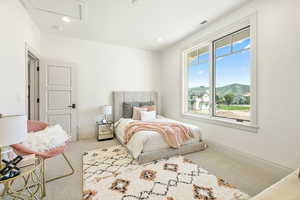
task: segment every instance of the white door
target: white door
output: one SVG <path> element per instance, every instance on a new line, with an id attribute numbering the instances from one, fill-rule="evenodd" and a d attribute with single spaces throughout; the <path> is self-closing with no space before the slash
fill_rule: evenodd
<path id="1" fill-rule="evenodd" d="M 60 124 L 65 131 L 70 135 L 73 141 L 77 141 L 77 128 L 76 111 L 76 107 L 73 83 L 72 81 L 74 76 L 74 69 L 72 64 L 60 62 L 43 61 L 42 65 L 44 73 L 45 84 L 43 89 L 45 94 L 43 102 L 45 111 L 44 115 L 47 122 L 51 125 Z"/>

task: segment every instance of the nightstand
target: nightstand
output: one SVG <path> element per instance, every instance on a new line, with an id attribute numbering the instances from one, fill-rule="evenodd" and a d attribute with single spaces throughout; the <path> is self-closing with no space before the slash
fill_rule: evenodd
<path id="1" fill-rule="evenodd" d="M 104 123 L 100 122 L 97 122 L 97 137 L 98 141 L 106 140 L 111 139 L 113 139 L 114 135 L 113 136 L 114 132 L 114 126 L 113 122 L 108 122 Z"/>

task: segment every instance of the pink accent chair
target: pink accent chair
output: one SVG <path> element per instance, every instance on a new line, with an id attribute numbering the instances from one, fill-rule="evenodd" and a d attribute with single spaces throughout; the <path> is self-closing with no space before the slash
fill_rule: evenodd
<path id="1" fill-rule="evenodd" d="M 37 152 L 32 150 L 21 144 L 15 144 L 10 146 L 15 150 L 15 152 L 19 155 L 23 155 L 34 154 L 43 158 L 45 163 L 45 159 L 51 158 L 57 156 L 61 154 L 64 158 L 71 170 L 71 172 L 67 174 L 57 177 L 47 180 L 46 181 L 44 177 L 44 187 L 46 183 L 59 179 L 69 176 L 73 175 L 75 171 L 73 167 L 68 159 L 64 153 L 69 142 L 66 142 L 64 145 L 50 150 L 46 152 Z M 38 131 L 45 129 L 48 125 L 47 123 L 39 121 L 32 120 L 28 120 L 27 123 L 27 129 L 28 133 L 33 134 Z M 45 169 L 44 167 L 44 171 L 45 173 Z"/>

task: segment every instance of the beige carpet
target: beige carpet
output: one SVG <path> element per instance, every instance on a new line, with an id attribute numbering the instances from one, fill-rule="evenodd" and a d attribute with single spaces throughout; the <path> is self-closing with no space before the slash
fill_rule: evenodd
<path id="1" fill-rule="evenodd" d="M 219 152 L 217 152 L 209 148 L 207 150 L 190 154 L 185 156 L 187 158 L 198 164 L 200 166 L 206 169 L 211 173 L 224 179 L 250 195 L 253 196 L 280 179 L 283 175 L 278 175 L 277 171 L 262 169 L 254 165 L 250 165 L 237 160 L 234 160 Z M 47 184 L 47 200 L 81 200 L 82 190 L 82 153 L 86 151 L 101 148 L 109 147 L 117 143 L 117 141 L 113 140 L 102 142 L 97 142 L 96 139 L 92 140 L 84 140 L 72 143 L 66 153 L 76 170 L 76 173 L 72 176 Z M 47 161 L 46 176 L 51 177 L 64 173 L 67 168 L 60 156 L 58 157 Z"/>

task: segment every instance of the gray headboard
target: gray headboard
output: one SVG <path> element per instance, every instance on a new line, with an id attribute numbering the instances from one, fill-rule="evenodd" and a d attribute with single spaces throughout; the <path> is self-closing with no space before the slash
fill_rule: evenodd
<path id="1" fill-rule="evenodd" d="M 155 103 L 157 110 L 159 110 L 158 99 L 158 93 L 153 91 L 148 92 L 144 91 L 146 92 L 140 91 L 142 92 L 124 91 L 114 91 L 113 94 L 113 116 L 114 122 L 118 121 L 122 116 L 123 112 L 123 102 L 147 102 L 152 101 Z"/>

